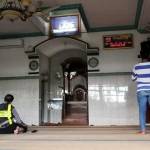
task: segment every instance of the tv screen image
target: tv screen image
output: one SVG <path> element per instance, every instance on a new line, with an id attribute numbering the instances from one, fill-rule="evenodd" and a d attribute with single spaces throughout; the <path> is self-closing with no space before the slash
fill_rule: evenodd
<path id="1" fill-rule="evenodd" d="M 50 18 L 51 26 L 51 31 L 54 36 L 66 36 L 79 34 L 79 15 L 70 15 L 66 16 L 58 16 L 52 17 Z"/>

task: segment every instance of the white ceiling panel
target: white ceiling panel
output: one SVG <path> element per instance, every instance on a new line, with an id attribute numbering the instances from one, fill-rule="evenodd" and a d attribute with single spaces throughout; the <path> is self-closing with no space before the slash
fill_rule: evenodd
<path id="1" fill-rule="evenodd" d="M 91 0 L 93 1 L 89 1 L 89 3 L 85 3 L 85 1 L 83 5 L 88 19 L 88 20 L 91 27 L 102 27 L 117 26 L 130 25 L 134 23 L 135 16 L 136 14 L 137 4 L 137 0 L 93 0 L 95 1 Z"/>
<path id="2" fill-rule="evenodd" d="M 70 7 L 70 5 L 74 6 L 76 4 L 80 4 L 81 7 L 85 15 L 83 20 L 88 24 L 88 28 L 94 29 L 95 28 L 106 28 L 108 29 L 112 27 L 118 27 L 118 29 L 119 30 L 121 26 L 132 26 L 136 28 L 135 22 L 137 21 L 137 24 L 139 21 L 139 27 L 137 28 L 143 29 L 146 25 L 150 23 L 150 17 L 149 12 L 150 4 L 150 0 L 98 0 L 40 0 L 40 4 L 38 0 L 33 0 L 33 4 L 37 6 L 43 7 L 47 7 L 52 8 L 58 6 L 66 5 L 66 6 Z M 3 19 L 1 20 L 0 21 L 0 35 L 6 34 L 10 34 L 21 33 L 19 34 L 28 33 L 32 33 L 41 32 L 41 31 L 38 26 L 30 20 L 24 21 L 24 22 L 19 20 L 12 22 Z M 143 7 L 141 14 L 140 11 L 140 5 L 142 5 L 141 8 Z M 139 12 L 139 16 L 137 15 Z"/>

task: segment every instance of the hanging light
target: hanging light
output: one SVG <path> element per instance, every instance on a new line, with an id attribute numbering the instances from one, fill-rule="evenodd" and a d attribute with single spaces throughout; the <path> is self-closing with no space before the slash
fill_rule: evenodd
<path id="1" fill-rule="evenodd" d="M 13 22 L 14 21 L 20 18 L 22 21 L 26 21 L 27 19 L 27 18 L 31 17 L 33 13 L 36 10 L 30 8 L 34 8 L 30 5 L 32 4 L 32 0 L 0 0 L 0 20 L 4 18 L 6 18 L 11 21 Z"/>

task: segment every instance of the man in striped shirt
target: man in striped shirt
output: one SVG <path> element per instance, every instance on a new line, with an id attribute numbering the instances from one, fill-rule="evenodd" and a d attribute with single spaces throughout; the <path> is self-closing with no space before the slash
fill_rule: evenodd
<path id="1" fill-rule="evenodd" d="M 137 97 L 139 108 L 139 114 L 140 128 L 140 132 L 138 133 L 145 134 L 146 132 L 146 117 L 147 103 L 149 103 L 150 105 L 150 56 L 148 50 L 145 52 L 141 51 L 141 54 L 142 62 L 135 65 L 133 69 L 132 76 L 132 80 L 133 80 L 137 82 Z"/>

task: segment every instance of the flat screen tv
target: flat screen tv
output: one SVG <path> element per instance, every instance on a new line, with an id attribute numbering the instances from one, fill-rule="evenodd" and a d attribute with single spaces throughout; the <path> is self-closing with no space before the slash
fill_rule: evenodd
<path id="1" fill-rule="evenodd" d="M 50 20 L 51 31 L 52 35 L 57 37 L 62 36 L 71 36 L 80 34 L 80 22 L 79 15 L 67 15 L 63 16 L 59 16 L 51 17 Z"/>

